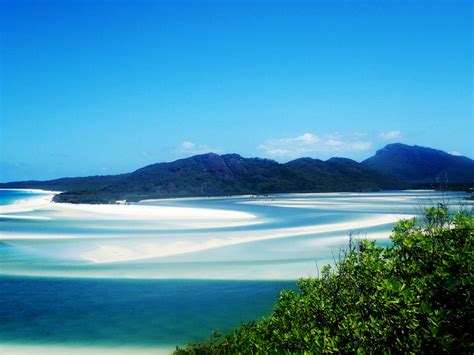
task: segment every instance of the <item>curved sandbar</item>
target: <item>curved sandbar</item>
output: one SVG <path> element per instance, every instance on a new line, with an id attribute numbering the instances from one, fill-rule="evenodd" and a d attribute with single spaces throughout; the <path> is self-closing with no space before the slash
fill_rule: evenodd
<path id="1" fill-rule="evenodd" d="M 95 249 L 81 254 L 81 258 L 88 261 L 96 263 L 103 263 L 120 262 L 163 257 L 197 252 L 212 249 L 247 243 L 283 238 L 340 231 L 348 231 L 394 223 L 402 219 L 414 217 L 413 215 L 400 215 L 384 214 L 342 223 L 332 223 L 290 228 L 261 230 L 255 231 L 247 231 L 245 235 L 228 232 L 221 238 L 210 238 L 194 240 L 186 239 L 168 242 L 152 241 L 144 243 L 112 244 L 110 243 L 98 245 Z M 382 237 L 387 239 L 388 235 Z M 327 241 L 335 239 L 328 238 Z M 378 235 L 379 238 L 383 235 Z"/>
<path id="2" fill-rule="evenodd" d="M 53 196 L 59 192 L 35 190 L 25 190 L 23 191 L 40 192 L 46 195 L 23 199 L 9 205 L 0 206 L 0 217 L 9 218 L 39 219 L 58 218 L 90 219 L 99 220 L 150 220 L 154 221 L 167 220 L 178 220 L 194 222 L 202 222 L 195 225 L 192 223 L 188 223 L 189 226 L 205 228 L 221 227 L 226 226 L 236 226 L 259 223 L 255 215 L 244 212 L 228 210 L 201 208 L 142 205 L 138 204 L 130 205 L 106 204 L 80 204 L 58 203 L 52 202 Z M 43 211 L 42 216 L 30 215 L 23 214 L 39 210 Z"/>

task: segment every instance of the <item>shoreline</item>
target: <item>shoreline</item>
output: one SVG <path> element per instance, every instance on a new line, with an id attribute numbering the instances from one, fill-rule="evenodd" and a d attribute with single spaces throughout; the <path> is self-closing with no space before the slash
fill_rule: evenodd
<path id="1" fill-rule="evenodd" d="M 0 188 L 0 191 L 21 191 L 35 193 L 54 194 L 58 194 L 63 192 L 61 191 L 46 190 L 38 189 L 32 189 L 26 188 L 28 189 L 16 188 Z"/>
<path id="2" fill-rule="evenodd" d="M 353 196 L 371 195 L 370 196 L 384 195 L 396 192 L 436 192 L 439 190 L 431 189 L 401 189 L 399 190 L 385 190 L 363 191 L 338 191 L 316 192 L 282 192 L 263 194 L 224 195 L 193 196 L 183 197 L 173 197 L 153 198 L 136 201 L 128 201 L 131 203 L 144 203 L 166 201 L 188 201 L 206 199 L 226 199 L 249 198 L 276 198 L 280 196 L 294 195 L 295 196 L 336 196 L 346 194 Z M 53 194 L 54 195 L 66 192 L 64 191 L 60 191 L 26 188 L 0 188 L 0 190 L 11 191 L 21 191 L 35 193 Z M 85 205 L 114 205 L 114 203 L 78 203 Z M 74 205 L 77 203 L 59 202 L 57 204 L 70 204 Z M 454 192 L 466 192 L 463 190 L 454 190 Z M 120 199 L 115 202 L 121 201 Z"/>
<path id="3" fill-rule="evenodd" d="M 241 225 L 243 221 L 245 225 L 258 223 L 256 215 L 245 212 L 231 210 L 203 208 L 170 206 L 157 206 L 142 204 L 127 205 L 111 204 L 83 204 L 57 203 L 52 201 L 53 197 L 59 192 L 44 190 L 44 195 L 19 199 L 10 204 L 4 205 L 0 205 L 0 217 L 8 218 L 27 219 L 42 219 L 56 215 L 82 219 L 117 220 L 186 220 L 192 222 L 201 221 L 207 223 L 206 227 L 215 227 Z M 40 209 L 50 212 L 51 216 L 34 216 L 22 215 L 22 213 L 32 212 Z M 15 189 L 18 191 L 36 192 L 40 190 L 28 189 Z"/>

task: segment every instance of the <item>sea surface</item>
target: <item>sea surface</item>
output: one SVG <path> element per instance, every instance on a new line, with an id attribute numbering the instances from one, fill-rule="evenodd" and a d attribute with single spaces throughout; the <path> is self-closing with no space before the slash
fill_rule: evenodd
<path id="1" fill-rule="evenodd" d="M 99 349 L 117 351 L 125 349 L 137 354 L 157 350 L 170 352 L 175 346 L 208 338 L 214 329 L 225 333 L 244 321 L 257 320 L 270 313 L 280 290 L 295 287 L 295 280 L 300 277 L 317 276 L 318 267 L 333 262 L 339 249 L 347 243 L 349 236 L 373 239 L 382 245 L 390 245 L 388 237 L 395 220 L 419 215 L 423 208 L 440 202 L 447 203 L 453 208 L 472 208 L 473 204 L 463 200 L 464 193 L 439 193 L 431 191 L 389 191 L 376 193 L 295 194 L 251 197 L 181 199 L 140 202 L 138 206 L 183 207 L 207 209 L 211 217 L 203 221 L 198 219 L 162 218 L 142 220 L 125 216 L 120 218 L 86 212 L 77 213 L 60 207 L 50 209 L 46 207 L 13 213 L 0 213 L 0 353 L 49 353 L 55 349 L 60 353 L 81 349 L 80 353 Z M 26 199 L 40 197 L 40 193 L 0 190 L 0 207 L 20 203 Z M 217 218 L 214 224 L 211 216 L 223 210 L 244 212 L 255 217 L 224 224 Z"/>

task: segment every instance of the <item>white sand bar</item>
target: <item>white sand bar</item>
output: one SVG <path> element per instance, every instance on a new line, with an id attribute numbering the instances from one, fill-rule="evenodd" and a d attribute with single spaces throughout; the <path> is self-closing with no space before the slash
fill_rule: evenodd
<path id="1" fill-rule="evenodd" d="M 255 215 L 245 212 L 226 210 L 201 208 L 137 205 L 92 204 L 80 204 L 58 203 L 52 202 L 53 196 L 58 192 L 48 191 L 44 191 L 45 196 L 36 197 L 19 200 L 18 202 L 8 205 L 0 206 L 0 217 L 19 218 L 35 218 L 32 216 L 17 214 L 41 210 L 47 213 L 41 218 L 65 217 L 83 219 L 94 218 L 92 219 L 121 220 L 191 220 L 217 221 L 217 226 L 221 227 L 224 225 L 220 221 L 225 220 L 229 221 L 236 220 L 252 220 L 257 219 Z M 212 227 L 213 223 L 207 223 L 205 227 Z M 256 223 L 256 221 L 249 221 L 250 225 Z M 38 189 L 33 192 L 40 192 Z"/>
<path id="2" fill-rule="evenodd" d="M 74 214 L 93 214 L 94 218 L 142 220 L 151 219 L 198 219 L 203 220 L 236 219 L 252 219 L 257 217 L 248 213 L 236 211 L 198 208 L 159 206 L 127 205 L 99 205 L 77 204 L 53 204 L 52 208 L 59 211 L 66 212 L 71 212 Z"/>
<path id="3" fill-rule="evenodd" d="M 394 223 L 400 220 L 413 217 L 412 215 L 397 215 L 385 214 L 383 215 L 375 215 L 370 217 L 348 222 L 340 223 L 333 223 L 301 227 L 253 231 L 249 231 L 244 234 L 236 235 L 231 232 L 227 233 L 225 237 L 193 240 L 161 241 L 152 241 L 144 243 L 133 243 L 129 242 L 125 245 L 116 243 L 100 244 L 94 249 L 81 254 L 82 259 L 95 263 L 103 263 L 120 262 L 161 257 L 184 254 L 241 244 L 275 239 L 331 232 L 355 230 L 382 225 Z"/>

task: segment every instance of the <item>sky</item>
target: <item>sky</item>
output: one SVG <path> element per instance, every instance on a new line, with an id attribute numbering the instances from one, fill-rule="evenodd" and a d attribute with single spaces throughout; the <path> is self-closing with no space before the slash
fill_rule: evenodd
<path id="1" fill-rule="evenodd" d="M 397 142 L 426 146 L 474 158 L 473 79 L 473 2 L 469 0 L 385 1 L 367 0 L 260 1 L 240 0 L 201 1 L 87 0 L 0 0 L 0 181 L 111 174 L 131 171 L 151 163 L 174 160 L 211 151 L 221 154 L 238 153 L 246 157 L 260 156 L 283 162 L 302 156 L 324 159 L 341 155 L 361 162 L 387 144 Z"/>

